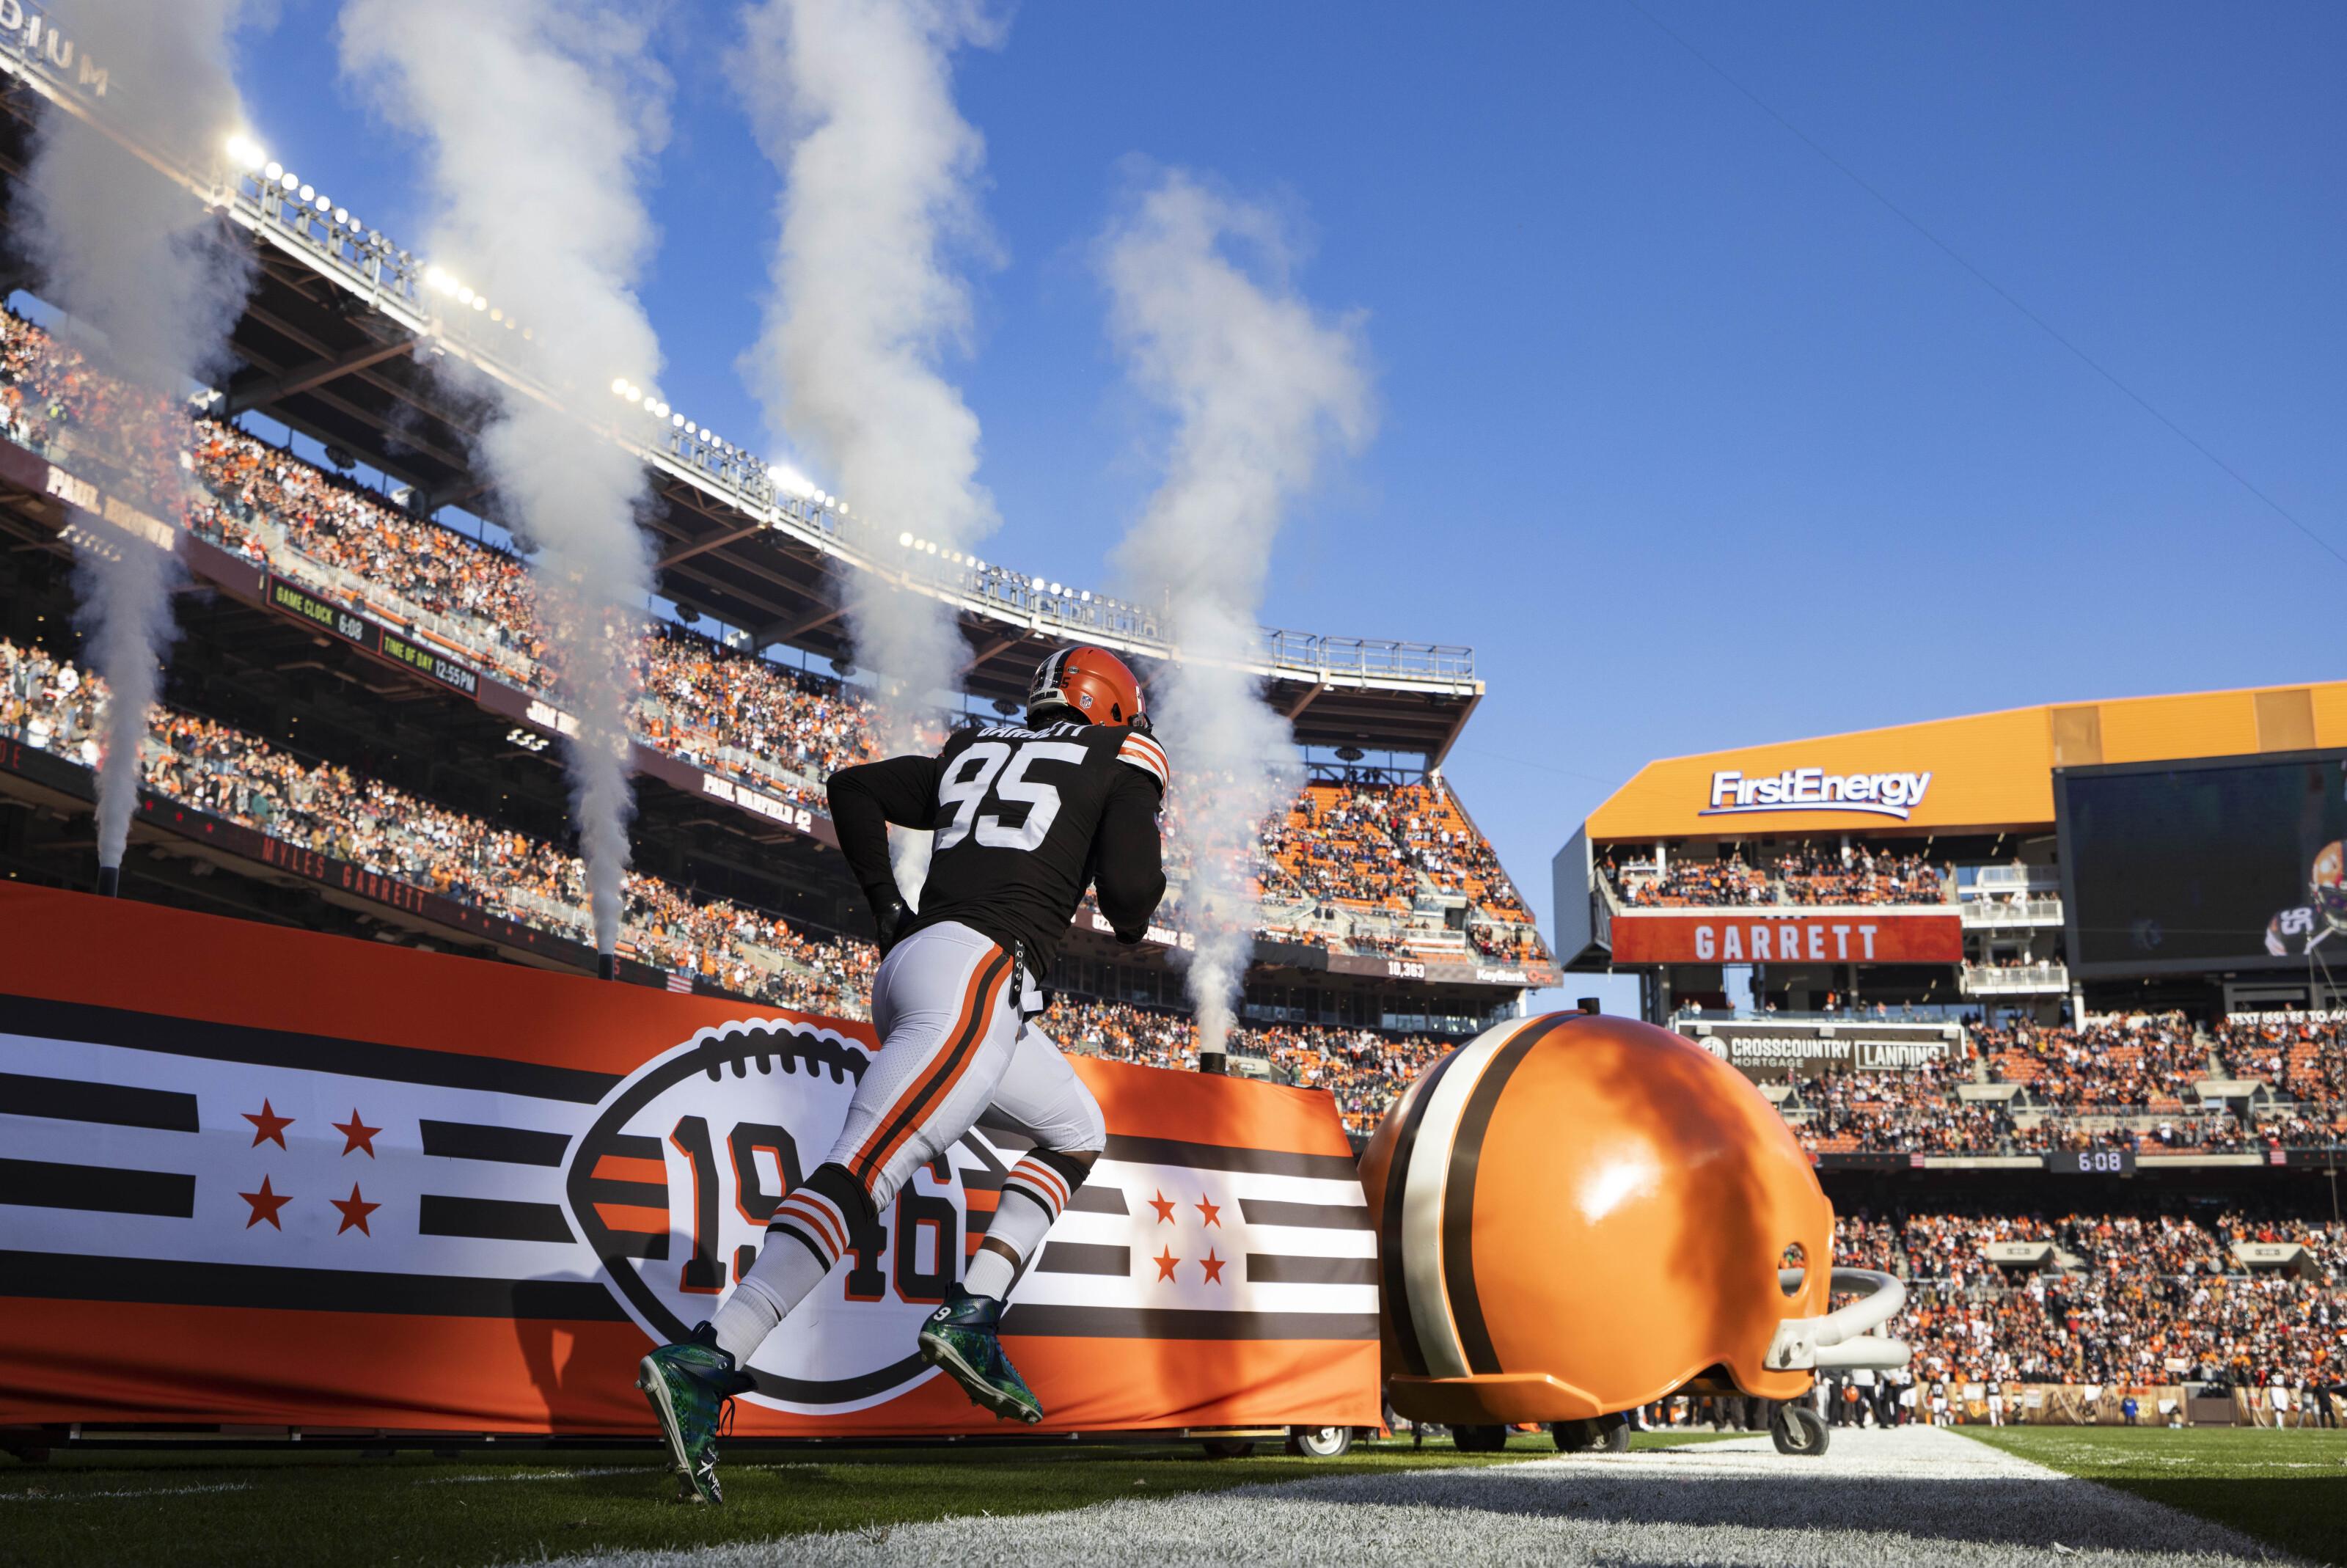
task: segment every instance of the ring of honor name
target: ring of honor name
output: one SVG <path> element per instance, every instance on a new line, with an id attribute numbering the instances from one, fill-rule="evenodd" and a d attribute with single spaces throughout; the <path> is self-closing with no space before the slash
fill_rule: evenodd
<path id="1" fill-rule="evenodd" d="M 0 1272 L 5 1294 L 146 1304 L 635 1324 L 651 1342 L 682 1337 L 748 1265 L 774 1207 L 830 1146 L 872 1049 L 846 1033 L 786 1016 L 703 1027 L 622 1076 L 488 1056 L 271 1030 L 19 995 L 8 998 L 0 1056 Z M 1376 1244 L 1349 1157 L 1184 1141 L 1120 1118 L 1112 1108 L 1108 1149 L 1010 1299 L 1008 1335 L 1112 1340 L 1376 1342 Z M 935 1376 L 914 1354 L 915 1330 L 982 1238 L 1008 1170 L 1030 1142 L 1015 1127 L 988 1122 L 916 1176 L 754 1363 L 755 1404 L 817 1418 L 870 1409 Z"/>

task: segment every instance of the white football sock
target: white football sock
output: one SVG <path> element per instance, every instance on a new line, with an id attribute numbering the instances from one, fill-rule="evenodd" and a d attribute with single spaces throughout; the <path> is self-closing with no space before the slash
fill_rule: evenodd
<path id="1" fill-rule="evenodd" d="M 744 1367 L 756 1349 L 789 1312 L 825 1278 L 829 1267 L 792 1234 L 771 1234 L 747 1274 L 720 1307 L 712 1322 L 719 1347 L 733 1356 L 737 1368 Z"/>
<path id="2" fill-rule="evenodd" d="M 1047 1207 L 1020 1185 L 1006 1185 L 995 1214 L 986 1231 L 987 1243 L 1000 1242 L 1015 1254 L 1020 1262 L 1015 1264 L 983 1245 L 967 1267 L 963 1287 L 972 1294 L 999 1299 L 1007 1295 L 1020 1268 L 1030 1259 L 1057 1217 L 1055 1209 Z"/>
<path id="3" fill-rule="evenodd" d="M 998 1253 L 982 1247 L 968 1265 L 963 1282 L 964 1288 L 972 1295 L 999 1299 L 1007 1293 L 1015 1276 L 1015 1266 Z"/>

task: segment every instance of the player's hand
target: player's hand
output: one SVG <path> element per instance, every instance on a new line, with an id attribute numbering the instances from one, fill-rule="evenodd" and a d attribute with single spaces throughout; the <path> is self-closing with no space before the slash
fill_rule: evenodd
<path id="1" fill-rule="evenodd" d="M 878 950 L 884 958 L 900 938 L 906 926 L 910 921 L 911 915 L 900 899 L 892 898 L 886 901 L 876 912 Z"/>

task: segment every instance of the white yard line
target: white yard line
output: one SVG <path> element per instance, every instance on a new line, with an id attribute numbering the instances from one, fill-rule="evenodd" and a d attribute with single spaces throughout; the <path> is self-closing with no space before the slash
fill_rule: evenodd
<path id="1" fill-rule="evenodd" d="M 730 1568 L 808 1563 L 969 1568 L 1039 1564 L 1097 1568 L 1174 1563 L 1373 1565 L 1463 1563 L 1697 1564 L 1985 1568 L 2055 1563 L 2074 1568 L 2208 1568 L 2291 1560 L 2224 1529 L 2118 1491 L 2076 1480 L 1945 1430 L 1912 1427 L 1891 1431 L 1838 1430 L 1823 1459 L 1778 1457 L 1765 1439 L 1731 1440 L 1665 1451 L 1565 1458 L 1513 1465 L 1344 1477 L 1153 1500 L 1137 1497 L 1058 1513 L 1000 1519 L 979 1517 L 678 1552 L 589 1553 L 566 1560 L 576 1568 Z"/>
<path id="2" fill-rule="evenodd" d="M 652 1475 L 661 1473 L 659 1467 L 645 1463 L 620 1466 L 485 1472 L 421 1478 L 411 1483 L 416 1485 L 478 1484 L 559 1481 L 619 1474 Z"/>
<path id="3" fill-rule="evenodd" d="M 241 1491 L 251 1490 L 251 1482 L 221 1482 L 172 1487 L 91 1491 L 0 1491 L 0 1502 L 31 1501 L 36 1502 L 77 1501 L 114 1499 L 142 1498 Z"/>

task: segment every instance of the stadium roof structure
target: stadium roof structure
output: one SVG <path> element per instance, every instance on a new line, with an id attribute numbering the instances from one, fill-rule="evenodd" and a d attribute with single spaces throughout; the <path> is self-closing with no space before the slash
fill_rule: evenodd
<path id="1" fill-rule="evenodd" d="M 2042 705 L 1650 762 L 1590 815 L 1583 831 L 1592 844 L 1827 832 L 1998 833 L 2050 827 L 2055 821 L 2053 772 L 2065 767 L 2347 747 L 2347 682 L 2259 688 Z"/>
<path id="2" fill-rule="evenodd" d="M 493 405 L 483 378 L 564 406 L 599 435 L 635 451 L 651 475 L 659 590 L 681 606 L 748 630 L 754 647 L 784 642 L 844 664 L 853 657 L 845 610 L 857 573 L 879 578 L 890 590 L 931 595 L 954 608 L 968 649 L 962 682 L 979 699 L 1022 702 L 1034 668 L 1049 650 L 1071 639 L 1102 644 L 1148 666 L 1181 658 L 1151 609 L 950 552 L 887 520 L 868 519 L 705 429 L 619 376 L 610 387 L 559 397 L 531 375 L 527 330 L 438 268 L 397 247 L 255 148 L 167 150 L 135 146 L 110 124 L 87 70 L 69 71 L 13 34 L 0 37 L 0 169 L 22 172 L 30 128 L 46 102 L 87 120 L 214 209 L 245 236 L 260 265 L 231 344 L 241 365 L 224 389 L 223 414 L 259 411 L 339 453 L 356 454 L 410 489 L 410 507 L 423 516 L 454 505 L 496 518 L 497 501 L 473 457 L 475 438 Z M 1420 754 L 1439 765 L 1483 692 L 1471 648 L 1265 630 L 1249 665 L 1303 745 Z M 452 360 L 477 374 L 447 374 Z"/>

